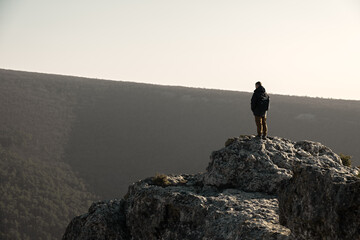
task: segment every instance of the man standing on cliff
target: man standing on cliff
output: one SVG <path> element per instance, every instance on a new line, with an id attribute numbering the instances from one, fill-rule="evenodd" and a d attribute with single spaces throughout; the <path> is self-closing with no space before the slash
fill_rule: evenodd
<path id="1" fill-rule="evenodd" d="M 255 120 L 257 128 L 257 135 L 258 137 L 262 137 L 262 139 L 266 139 L 268 128 L 267 129 L 266 117 L 266 113 L 269 107 L 270 100 L 269 96 L 266 92 L 265 88 L 263 87 L 261 82 L 257 82 L 255 85 L 256 88 L 253 94 L 251 101 L 251 109 L 255 117 Z"/>

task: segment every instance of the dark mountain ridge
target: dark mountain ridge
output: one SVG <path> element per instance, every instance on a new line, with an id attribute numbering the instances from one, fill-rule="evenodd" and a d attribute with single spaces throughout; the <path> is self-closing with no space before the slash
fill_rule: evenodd
<path id="1" fill-rule="evenodd" d="M 86 199 L 94 200 L 88 196 L 95 194 L 100 199 L 121 198 L 130 183 L 157 173 L 196 173 L 206 168 L 210 151 L 220 147 L 228 136 L 237 136 L 241 134 L 253 134 L 256 129 L 250 109 L 251 93 L 241 92 L 152 85 L 126 82 L 108 81 L 76 77 L 5 70 L 0 70 L 0 130 L 2 134 L 0 140 L 2 147 L 24 158 L 32 158 L 41 163 L 62 164 L 75 181 L 84 182 L 84 187 L 80 191 L 87 191 Z M 275 95 L 271 94 L 271 104 L 269 114 L 269 134 L 297 140 L 305 139 L 322 142 L 338 153 L 353 155 L 353 165 L 360 165 L 360 151 L 358 137 L 360 133 L 360 101 L 352 101 Z M 27 146 L 17 144 L 14 139 L 14 132 L 21 132 L 20 136 L 27 139 Z M 4 178 L 9 179 L 9 173 L 5 171 Z M 78 210 L 82 213 L 88 206 Z"/>

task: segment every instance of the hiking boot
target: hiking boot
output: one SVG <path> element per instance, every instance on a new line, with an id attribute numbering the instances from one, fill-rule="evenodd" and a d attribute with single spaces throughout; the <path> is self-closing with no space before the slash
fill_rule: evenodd
<path id="1" fill-rule="evenodd" d="M 267 136 L 262 136 L 262 139 L 265 140 L 267 139 Z"/>

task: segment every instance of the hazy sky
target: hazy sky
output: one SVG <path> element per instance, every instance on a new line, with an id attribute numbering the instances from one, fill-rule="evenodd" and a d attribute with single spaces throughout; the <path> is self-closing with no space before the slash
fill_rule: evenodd
<path id="1" fill-rule="evenodd" d="M 52 73 L 159 84 L 250 91 L 254 90 L 254 82 L 261 80 L 269 93 L 349 99 L 360 99 L 360 0 L 187 0 L 34 0 L 0 0 L 0 68 Z"/>

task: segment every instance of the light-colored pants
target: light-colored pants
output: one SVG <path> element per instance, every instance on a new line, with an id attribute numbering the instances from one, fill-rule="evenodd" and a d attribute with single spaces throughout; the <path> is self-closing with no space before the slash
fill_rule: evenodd
<path id="1" fill-rule="evenodd" d="M 258 136 L 265 136 L 267 135 L 267 131 L 266 116 L 255 116 L 255 120 L 257 128 L 257 132 Z"/>

